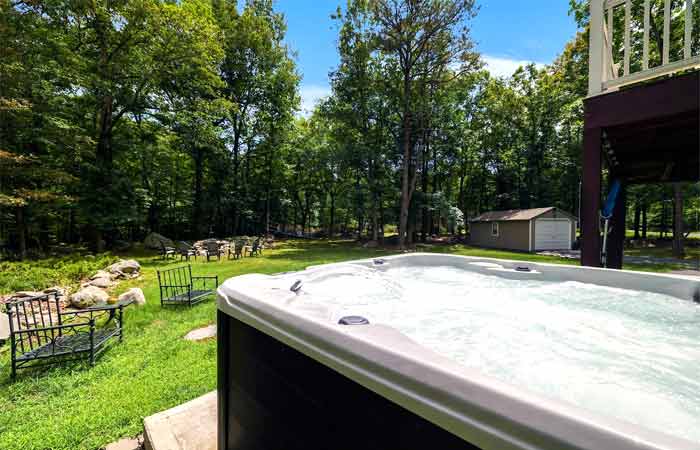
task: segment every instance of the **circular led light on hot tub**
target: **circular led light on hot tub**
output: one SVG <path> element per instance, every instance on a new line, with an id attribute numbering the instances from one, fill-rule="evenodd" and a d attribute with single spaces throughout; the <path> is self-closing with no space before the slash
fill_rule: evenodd
<path id="1" fill-rule="evenodd" d="M 368 325 L 369 321 L 365 318 L 361 316 L 345 316 L 340 319 L 338 323 L 341 325 Z"/>

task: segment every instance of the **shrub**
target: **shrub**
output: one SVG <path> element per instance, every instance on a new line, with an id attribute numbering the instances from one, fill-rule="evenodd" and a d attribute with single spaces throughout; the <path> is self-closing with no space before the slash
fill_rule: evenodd
<path id="1" fill-rule="evenodd" d="M 115 262 L 118 258 L 111 254 L 105 253 L 92 258 L 84 256 L 74 255 L 19 262 L 0 262 L 0 294 L 5 294 L 23 290 L 41 290 L 56 285 L 75 287 L 81 279 L 86 277 L 98 270 L 106 267 Z"/>

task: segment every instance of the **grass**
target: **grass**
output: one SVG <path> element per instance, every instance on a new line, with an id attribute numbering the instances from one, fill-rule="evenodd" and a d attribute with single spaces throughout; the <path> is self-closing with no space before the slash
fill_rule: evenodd
<path id="1" fill-rule="evenodd" d="M 25 290 L 41 290 L 55 285 L 68 286 L 74 287 L 79 280 L 113 263 L 118 259 L 115 255 L 106 253 L 98 256 L 88 257 L 77 255 L 59 258 L 48 258 L 36 261 L 12 262 L 0 262 L 0 293 L 7 293 Z"/>
<path id="2" fill-rule="evenodd" d="M 143 287 L 148 303 L 142 308 L 129 307 L 125 315 L 125 341 L 104 353 L 92 369 L 83 364 L 61 366 L 41 372 L 22 372 L 13 383 L 9 378 L 9 354 L 7 345 L 0 348 L 0 450 L 74 449 L 89 450 L 98 449 L 122 437 L 139 435 L 142 431 L 142 419 L 147 416 L 182 403 L 215 389 L 216 377 L 216 341 L 190 342 L 181 338 L 191 330 L 215 322 L 215 301 L 206 301 L 192 308 L 162 309 L 158 301 L 157 269 L 177 265 L 172 262 L 166 264 L 154 257 L 139 253 L 125 256 L 136 257 L 143 266 L 142 278 L 120 284 L 115 294 L 134 286 Z M 272 273 L 300 270 L 310 265 L 384 255 L 387 251 L 363 248 L 353 243 L 341 241 L 290 241 L 265 252 L 264 257 L 208 263 L 198 262 L 192 264 L 195 274 L 218 275 L 220 280 L 246 273 Z M 467 255 L 566 264 L 578 263 L 551 257 L 459 246 L 426 246 L 420 250 Z M 3 273 L 1 280 L 20 279 L 28 273 L 32 283 L 38 283 L 41 273 L 55 265 L 58 271 L 59 261 L 8 265 L 4 268 L 10 272 L 17 268 L 17 273 Z M 64 275 L 53 275 L 44 284 L 31 286 L 38 289 L 59 280 Z M 89 272 L 87 266 L 73 271 L 68 278 Z M 91 271 L 98 264 L 108 265 L 106 260 L 89 261 Z M 17 284 L 3 280 L 3 289 Z"/>

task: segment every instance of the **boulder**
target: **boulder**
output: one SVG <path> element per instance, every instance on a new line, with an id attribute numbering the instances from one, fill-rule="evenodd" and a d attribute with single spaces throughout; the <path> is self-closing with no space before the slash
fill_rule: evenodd
<path id="1" fill-rule="evenodd" d="M 121 260 L 108 267 L 108 271 L 112 274 L 117 276 L 130 275 L 135 276 L 140 270 L 140 265 L 137 261 L 133 260 Z"/>
<path id="2" fill-rule="evenodd" d="M 157 233 L 153 232 L 146 236 L 143 243 L 145 248 L 149 249 L 153 249 L 160 250 L 163 245 L 169 247 L 174 247 L 174 244 L 172 240 L 168 238 Z"/>
<path id="3" fill-rule="evenodd" d="M 0 341 L 8 340 L 10 335 L 10 330 L 9 317 L 6 313 L 0 312 Z"/>
<path id="4" fill-rule="evenodd" d="M 12 297 L 21 298 L 38 297 L 44 295 L 44 293 L 40 291 L 17 291 Z"/>
<path id="5" fill-rule="evenodd" d="M 103 304 L 107 302 L 110 296 L 103 290 L 94 286 L 86 286 L 70 296 L 70 301 L 71 305 L 77 308 L 87 308 L 99 304 Z"/>
<path id="6" fill-rule="evenodd" d="M 205 327 L 200 328 L 190 331 L 184 338 L 185 340 L 192 341 L 199 341 L 215 337 L 217 332 L 217 325 L 210 325 Z"/>
<path id="7" fill-rule="evenodd" d="M 111 287 L 113 284 L 112 280 L 110 276 L 106 276 L 108 277 L 103 277 L 95 278 L 88 282 L 86 286 L 93 286 L 104 289 Z"/>
<path id="8" fill-rule="evenodd" d="M 113 274 L 105 270 L 100 270 L 90 277 L 90 280 L 94 280 L 100 278 L 112 278 Z"/>
<path id="9" fill-rule="evenodd" d="M 62 297 L 68 294 L 69 290 L 68 288 L 60 286 L 54 286 L 43 290 L 44 295 L 45 294 L 55 294 L 59 296 L 60 297 Z"/>
<path id="10" fill-rule="evenodd" d="M 140 306 L 145 305 L 146 301 L 143 291 L 139 288 L 132 288 L 121 294 L 118 298 L 118 302 L 134 301 L 133 303 Z"/>

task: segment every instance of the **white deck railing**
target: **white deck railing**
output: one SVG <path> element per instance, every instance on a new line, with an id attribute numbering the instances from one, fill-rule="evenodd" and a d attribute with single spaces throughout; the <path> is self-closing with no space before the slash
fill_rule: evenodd
<path id="1" fill-rule="evenodd" d="M 693 3 L 697 9 L 699 0 L 676 0 L 675 4 L 680 6 L 672 9 L 672 0 L 634 0 L 635 5 L 642 6 L 643 17 L 632 17 L 633 0 L 591 0 L 590 28 L 589 95 L 593 96 L 607 91 L 614 90 L 624 85 L 638 82 L 694 67 L 700 67 L 700 54 L 693 55 L 693 33 L 700 30 L 693 30 Z M 650 38 L 652 1 L 656 4 L 663 2 L 663 26 L 661 42 L 655 60 L 661 64 L 650 68 Z M 682 31 L 683 41 L 682 53 L 677 51 L 675 60 L 671 61 L 671 36 L 678 36 Z M 623 23 L 623 37 L 614 35 L 616 18 L 618 24 Z M 641 55 L 639 46 L 634 50 L 632 42 L 633 33 L 637 45 L 641 39 Z M 684 26 L 684 30 L 674 28 Z"/>

